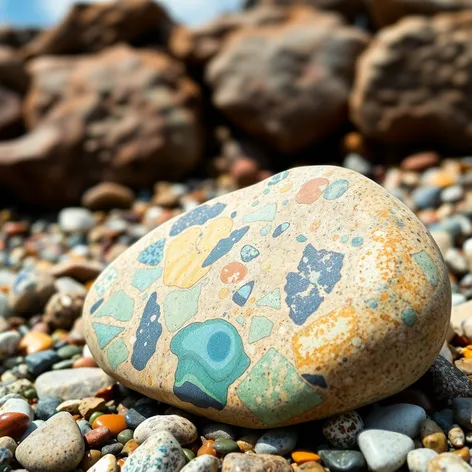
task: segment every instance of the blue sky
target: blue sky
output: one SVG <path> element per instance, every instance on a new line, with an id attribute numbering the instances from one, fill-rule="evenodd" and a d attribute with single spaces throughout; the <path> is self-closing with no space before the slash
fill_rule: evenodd
<path id="1" fill-rule="evenodd" d="M 0 24 L 8 24 L 20 26 L 46 26 L 51 25 L 58 21 L 65 13 L 69 7 L 76 0 L 0 0 Z M 174 18 L 184 23 L 191 25 L 197 25 L 205 23 L 225 11 L 233 11 L 239 8 L 243 0 L 160 0 L 167 8 Z M 94 0 L 84 0 L 92 4 Z"/>

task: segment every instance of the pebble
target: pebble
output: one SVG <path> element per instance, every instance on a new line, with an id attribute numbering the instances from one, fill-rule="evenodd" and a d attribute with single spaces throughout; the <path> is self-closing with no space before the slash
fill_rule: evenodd
<path id="1" fill-rule="evenodd" d="M 33 432 L 44 425 L 45 423 L 45 421 L 39 420 L 35 420 L 30 424 L 24 434 L 21 436 L 20 441 L 23 441 Z"/>
<path id="2" fill-rule="evenodd" d="M 10 464 L 12 462 L 14 455 L 9 449 L 5 448 L 0 448 L 0 465 L 6 464 Z"/>
<path id="3" fill-rule="evenodd" d="M 448 431 L 453 426 L 454 422 L 454 414 L 452 409 L 448 408 L 442 410 L 434 412 L 431 416 L 432 420 L 436 422 L 440 428 L 444 431 Z"/>
<path id="4" fill-rule="evenodd" d="M 16 439 L 21 437 L 27 429 L 31 421 L 30 417 L 22 413 L 11 412 L 9 413 L 4 413 L 0 415 L 0 437 L 4 436 L 8 436 Z"/>
<path id="5" fill-rule="evenodd" d="M 3 359 L 12 355 L 16 352 L 18 346 L 21 339 L 21 335 L 16 331 L 7 331 L 0 334 L 0 359 Z"/>
<path id="6" fill-rule="evenodd" d="M 307 450 L 303 449 L 297 449 L 291 453 L 291 456 L 294 462 L 298 465 L 304 464 L 304 463 L 316 461 L 320 461 L 320 456 L 312 451 Z"/>
<path id="7" fill-rule="evenodd" d="M 28 372 L 35 377 L 37 377 L 43 373 L 49 370 L 54 364 L 60 360 L 60 358 L 56 352 L 56 351 L 48 349 L 37 353 L 26 356 L 25 361 L 28 368 Z"/>
<path id="8" fill-rule="evenodd" d="M 427 472 L 468 472 L 472 471 L 472 467 L 469 465 L 458 456 L 454 454 L 450 453 L 443 453 L 434 458 L 429 461 L 427 468 Z"/>
<path id="9" fill-rule="evenodd" d="M 69 208 L 65 208 L 59 212 L 58 221 L 62 231 L 69 233 L 84 233 L 91 229 L 95 225 L 95 221 L 92 214 L 89 209 L 81 208 L 75 208 L 71 207 Z"/>
<path id="10" fill-rule="evenodd" d="M 467 431 L 472 429 L 472 398 L 454 398 L 452 402 L 452 406 L 453 418 L 455 422 L 465 430 Z"/>
<path id="11" fill-rule="evenodd" d="M 51 337 L 47 334 L 40 332 L 34 331 L 30 331 L 24 335 L 20 342 L 19 347 L 25 351 L 28 355 L 33 354 L 50 349 L 53 345 L 53 341 Z"/>
<path id="12" fill-rule="evenodd" d="M 405 463 L 408 453 L 415 448 L 413 440 L 409 437 L 403 434 L 395 432 L 380 430 L 372 430 L 374 429 L 361 432 L 358 437 L 358 444 L 361 451 L 365 458 L 369 468 L 374 472 L 394 472 Z"/>
<path id="13" fill-rule="evenodd" d="M 358 434 L 364 429 L 364 423 L 360 415 L 354 411 L 343 413 L 344 414 L 337 415 L 327 420 L 323 425 L 322 431 L 324 436 L 334 447 L 347 448 L 355 446 Z"/>
<path id="14" fill-rule="evenodd" d="M 186 418 L 175 415 L 159 415 L 147 419 L 137 427 L 134 433 L 134 439 L 140 444 L 157 432 L 164 430 L 169 432 L 183 445 L 191 443 L 196 439 L 198 434 L 195 425 Z"/>
<path id="15" fill-rule="evenodd" d="M 409 452 L 407 456 L 407 461 L 408 467 L 410 472 L 427 472 L 428 465 L 429 461 L 439 455 L 438 453 L 431 449 L 424 448 L 420 448 Z"/>
<path id="16" fill-rule="evenodd" d="M 150 472 L 179 472 L 184 466 L 186 462 L 181 446 L 174 436 L 170 432 L 161 430 L 150 436 L 142 443 L 126 461 L 124 467 L 122 467 L 122 472 L 139 472 L 143 471 Z"/>
<path id="17" fill-rule="evenodd" d="M 24 399 L 20 398 L 9 398 L 0 408 L 0 414 L 8 413 L 12 412 L 25 414 L 29 417 L 31 421 L 34 419 L 34 411 L 30 405 Z"/>
<path id="18" fill-rule="evenodd" d="M 86 295 L 87 291 L 83 284 L 79 283 L 74 279 L 70 277 L 60 277 L 55 280 L 55 285 L 57 292 L 66 294 L 71 295 Z"/>
<path id="19" fill-rule="evenodd" d="M 37 418 L 45 421 L 52 417 L 52 416 L 56 414 L 56 409 L 62 402 L 61 398 L 54 396 L 46 396 L 46 397 L 39 399 L 35 411 Z"/>
<path id="20" fill-rule="evenodd" d="M 292 468 L 285 459 L 279 456 L 260 454 L 256 455 L 237 453 L 233 453 L 226 456 L 223 461 L 222 472 L 260 472 L 264 471 L 277 472 L 293 472 Z"/>
<path id="21" fill-rule="evenodd" d="M 108 428 L 113 436 L 116 437 L 119 433 L 127 428 L 127 424 L 123 415 L 115 414 L 105 414 L 101 415 L 92 422 L 92 427 L 95 428 L 101 427 L 103 426 Z"/>
<path id="22" fill-rule="evenodd" d="M 91 425 L 88 421 L 84 420 L 80 420 L 76 422 L 83 436 L 84 435 L 86 434 L 92 430 L 92 426 Z"/>
<path id="23" fill-rule="evenodd" d="M 129 455 L 133 453 L 139 446 L 139 444 L 133 439 L 129 439 L 131 440 L 127 441 L 122 450 L 122 453 L 128 456 Z M 184 452 L 185 454 L 185 449 Z"/>
<path id="24" fill-rule="evenodd" d="M 126 444 L 129 440 L 133 439 L 133 435 L 134 433 L 132 429 L 126 429 L 122 431 L 117 435 L 117 441 L 123 444 Z"/>
<path id="25" fill-rule="evenodd" d="M 50 396 L 60 396 L 63 400 L 74 399 L 79 399 L 92 396 L 100 389 L 114 384 L 116 382 L 112 379 L 99 368 L 82 368 L 80 369 L 67 369 L 63 370 L 46 372 L 38 377 L 35 384 L 37 393 L 39 398 Z"/>
<path id="26" fill-rule="evenodd" d="M 359 472 L 365 470 L 367 466 L 364 456 L 361 452 L 353 450 L 319 450 L 318 452 L 325 466 L 332 472 Z"/>
<path id="27" fill-rule="evenodd" d="M 135 429 L 142 423 L 146 420 L 146 417 L 144 416 L 135 409 L 133 408 L 132 408 L 127 411 L 125 417 L 128 427 Z"/>
<path id="28" fill-rule="evenodd" d="M 16 441 L 12 438 L 7 436 L 2 436 L 4 437 L 0 437 L 0 448 L 5 448 L 9 450 L 14 454 L 16 450 L 17 446 L 17 445 Z"/>
<path id="29" fill-rule="evenodd" d="M 84 440 L 76 423 L 70 414 L 65 412 L 56 414 L 43 425 L 26 438 L 18 447 L 16 451 L 16 458 L 20 464 L 31 472 L 67 472 L 78 466 L 82 459 L 85 451 Z M 35 454 L 30 454 L 32 450 Z"/>
<path id="30" fill-rule="evenodd" d="M 217 472 L 219 468 L 220 461 L 216 457 L 209 455 L 203 455 L 196 458 L 191 461 L 181 469 L 181 472 Z"/>
<path id="31" fill-rule="evenodd" d="M 223 439 L 232 439 L 232 440 L 236 439 L 236 435 L 233 427 L 230 425 L 222 423 L 211 422 L 204 425 L 201 430 L 201 434 L 207 439 L 215 440 L 220 438 Z"/>
<path id="32" fill-rule="evenodd" d="M 448 438 L 450 442 L 454 447 L 459 448 L 463 447 L 465 443 L 465 436 L 464 432 L 460 426 L 454 424 L 448 432 Z"/>
<path id="33" fill-rule="evenodd" d="M 441 187 L 429 186 L 423 186 L 419 187 L 412 192 L 412 199 L 415 206 L 419 209 L 423 209 L 434 208 L 438 206 L 440 202 L 441 191 Z"/>
<path id="34" fill-rule="evenodd" d="M 94 448 L 99 448 L 106 444 L 111 437 L 111 433 L 109 429 L 105 426 L 101 426 L 93 429 L 84 435 L 85 440 L 89 447 Z"/>
<path id="35" fill-rule="evenodd" d="M 80 466 L 83 471 L 87 471 L 100 460 L 101 456 L 101 452 L 100 451 L 95 449 L 91 449 L 91 450 L 85 452 L 84 456 L 80 464 Z"/>
<path id="36" fill-rule="evenodd" d="M 81 315 L 85 298 L 84 294 L 55 293 L 49 300 L 46 306 L 43 321 L 52 329 L 61 329 L 70 330 L 76 319 Z"/>
<path id="37" fill-rule="evenodd" d="M 230 439 L 220 438 L 216 438 L 218 439 L 214 440 L 213 447 L 216 451 L 218 453 L 223 455 L 234 452 L 239 452 L 240 450 L 238 445 L 234 440 Z"/>
<path id="38" fill-rule="evenodd" d="M 267 430 L 257 441 L 254 449 L 257 454 L 271 454 L 284 455 L 292 452 L 296 445 L 298 439 L 298 435 L 295 429 L 289 428 L 282 428 L 276 429 Z"/>
<path id="39" fill-rule="evenodd" d="M 87 420 L 94 412 L 100 411 L 104 409 L 106 403 L 104 399 L 95 397 L 81 398 L 78 408 L 80 414 Z"/>
<path id="40" fill-rule="evenodd" d="M 422 443 L 425 448 L 432 449 L 439 454 L 447 451 L 448 449 L 447 439 L 446 436 L 442 430 L 433 420 L 429 419 L 425 419 L 422 423 L 420 432 Z"/>
<path id="41" fill-rule="evenodd" d="M 58 412 L 67 412 L 71 414 L 72 415 L 78 414 L 79 410 L 80 400 L 67 400 L 63 402 L 56 408 L 57 413 Z"/>
<path id="42" fill-rule="evenodd" d="M 206 440 L 198 450 L 197 452 L 197 456 L 208 455 L 217 456 L 217 453 L 213 446 L 214 444 L 214 440 Z"/>
<path id="43" fill-rule="evenodd" d="M 416 405 L 403 403 L 391 405 L 384 407 L 374 406 L 365 419 L 365 427 L 368 429 L 377 429 L 391 431 L 401 433 L 406 435 L 413 439 L 419 435 L 421 424 L 426 418 L 426 413 L 424 409 Z"/>
<path id="44" fill-rule="evenodd" d="M 123 444 L 119 443 L 112 443 L 114 444 L 109 444 L 102 447 L 101 451 L 102 455 L 112 454 L 112 455 L 116 456 L 120 454 L 123 448 Z"/>
<path id="45" fill-rule="evenodd" d="M 83 206 L 91 210 L 107 210 L 115 208 L 121 208 L 126 209 L 131 207 L 135 198 L 134 193 L 129 188 L 119 184 L 111 182 L 102 182 L 89 189 L 83 194 L 81 202 Z"/>
<path id="46" fill-rule="evenodd" d="M 117 463 L 116 457 L 108 453 L 95 463 L 92 467 L 87 470 L 87 472 L 119 472 L 120 468 Z"/>

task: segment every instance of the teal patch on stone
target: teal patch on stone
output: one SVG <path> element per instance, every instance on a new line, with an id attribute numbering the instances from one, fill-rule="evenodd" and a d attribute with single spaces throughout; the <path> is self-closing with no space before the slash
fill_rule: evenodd
<path id="1" fill-rule="evenodd" d="M 118 273 L 114 267 L 108 267 L 101 273 L 95 282 L 94 285 L 95 290 L 99 297 L 103 297 L 106 292 L 114 283 L 118 278 Z"/>
<path id="2" fill-rule="evenodd" d="M 152 244 L 144 249 L 140 254 L 138 258 L 138 261 L 145 265 L 152 266 L 157 266 L 162 261 L 164 254 L 165 238 Z"/>
<path id="3" fill-rule="evenodd" d="M 132 318 L 134 310 L 134 301 L 121 290 L 120 290 L 104 303 L 100 307 L 95 313 L 94 316 L 98 318 L 108 316 L 112 317 L 120 321 L 128 321 Z"/>
<path id="4" fill-rule="evenodd" d="M 303 243 L 307 241 L 307 237 L 303 235 L 298 235 L 296 239 L 297 241 L 298 242 Z"/>
<path id="5" fill-rule="evenodd" d="M 354 247 L 358 247 L 362 246 L 364 241 L 362 237 L 356 237 L 352 239 L 351 245 Z"/>
<path id="6" fill-rule="evenodd" d="M 265 295 L 256 302 L 256 305 L 261 306 L 267 306 L 276 309 L 280 309 L 281 307 L 281 298 L 280 289 L 278 288 Z"/>
<path id="7" fill-rule="evenodd" d="M 405 309 L 404 309 L 402 313 L 402 320 L 405 325 L 409 327 L 413 327 L 417 320 L 417 314 L 416 312 L 413 308 L 409 307 Z"/>
<path id="8" fill-rule="evenodd" d="M 270 189 L 266 188 L 265 190 L 264 188 L 263 194 L 266 195 L 270 193 Z"/>
<path id="9" fill-rule="evenodd" d="M 439 274 L 436 266 L 428 254 L 424 250 L 412 255 L 412 257 L 422 270 L 427 278 L 431 285 L 436 286 L 438 283 Z"/>
<path id="10" fill-rule="evenodd" d="M 253 222 L 266 221 L 273 221 L 276 215 L 277 210 L 277 206 L 274 202 L 274 204 L 269 204 L 258 210 L 257 211 L 247 215 L 242 220 L 247 223 Z"/>
<path id="11" fill-rule="evenodd" d="M 256 207 L 259 203 L 259 202 L 260 201 L 257 200 L 253 201 L 251 205 L 252 207 Z"/>
<path id="12" fill-rule="evenodd" d="M 259 361 L 245 377 L 237 390 L 237 395 L 244 405 L 267 426 L 274 426 L 292 419 L 316 407 L 324 401 L 322 395 L 312 388 L 299 377 L 293 365 L 272 347 Z"/>
<path id="13" fill-rule="evenodd" d="M 369 299 L 371 300 L 367 300 L 366 303 L 369 307 L 373 309 L 377 309 L 378 307 L 378 300 L 374 299 Z"/>
<path id="14" fill-rule="evenodd" d="M 236 320 L 240 325 L 244 325 L 245 323 L 245 318 L 241 316 L 238 316 L 236 319 Z"/>
<path id="15" fill-rule="evenodd" d="M 265 225 L 260 231 L 261 236 L 266 236 L 270 233 L 272 226 L 270 225 Z"/>
<path id="16" fill-rule="evenodd" d="M 117 336 L 125 329 L 123 327 L 113 326 L 105 324 L 99 323 L 92 323 L 92 326 L 95 332 L 97 338 L 98 346 L 102 349 L 107 345 Z"/>
<path id="17" fill-rule="evenodd" d="M 341 238 L 341 242 L 343 243 L 347 243 L 349 241 L 349 237 L 347 235 L 343 235 Z"/>
<path id="18" fill-rule="evenodd" d="M 165 298 L 163 305 L 164 317 L 167 328 L 170 332 L 176 331 L 180 328 L 198 312 L 198 303 L 201 292 L 201 286 L 207 283 L 209 279 L 205 279 L 203 282 L 187 290 L 175 290 L 169 293 Z"/>
<path id="19" fill-rule="evenodd" d="M 254 247 L 254 246 L 250 245 L 246 245 L 244 246 L 243 246 L 240 252 L 242 261 L 246 263 L 258 257 L 260 254 L 259 250 Z"/>
<path id="20" fill-rule="evenodd" d="M 273 327 L 273 322 L 267 318 L 263 316 L 256 316 L 252 318 L 250 328 L 248 342 L 250 344 L 254 343 L 263 339 L 271 335 Z"/>
<path id="21" fill-rule="evenodd" d="M 122 339 L 118 339 L 108 348 L 107 352 L 107 356 L 110 366 L 114 371 L 121 364 L 127 360 L 129 353 L 125 343 Z"/>
<path id="22" fill-rule="evenodd" d="M 159 267 L 154 269 L 139 269 L 136 271 L 131 284 L 140 291 L 142 292 L 146 290 L 157 280 L 161 277 L 163 270 Z"/>
<path id="23" fill-rule="evenodd" d="M 327 200 L 335 200 L 341 197 L 348 190 L 349 186 L 349 181 L 342 179 L 340 179 L 335 181 L 328 185 L 323 194 L 323 197 Z"/>

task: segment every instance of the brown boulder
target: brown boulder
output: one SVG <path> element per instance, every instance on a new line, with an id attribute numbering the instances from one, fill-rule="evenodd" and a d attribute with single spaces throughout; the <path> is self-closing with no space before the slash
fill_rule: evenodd
<path id="1" fill-rule="evenodd" d="M 470 68 L 472 61 L 472 11 L 453 14 L 443 14 L 432 18 L 422 17 L 405 18 L 396 24 L 382 30 L 360 58 L 355 83 L 350 100 L 352 118 L 364 135 L 375 140 L 391 143 L 406 143 L 426 141 L 434 141 L 449 145 L 454 149 L 472 148 L 472 97 L 469 92 L 472 79 Z"/>
<path id="2" fill-rule="evenodd" d="M 24 55 L 29 58 L 43 55 L 62 54 L 71 54 L 96 52 L 120 42 L 130 43 L 153 31 L 165 38 L 172 26 L 172 22 L 164 9 L 152 0 L 118 0 L 114 2 L 102 3 L 78 3 L 73 5 L 69 12 L 59 25 L 42 33 L 24 48 Z"/>
<path id="3" fill-rule="evenodd" d="M 381 27 L 391 24 L 408 15 L 420 15 L 431 16 L 439 13 L 459 11 L 468 9 L 472 9 L 472 0 L 370 0 L 369 3 L 372 15 L 377 25 Z"/>
<path id="4" fill-rule="evenodd" d="M 347 114 L 347 103 L 357 57 L 367 45 L 368 36 L 356 29 L 344 25 L 340 17 L 333 13 L 312 11 L 309 17 L 281 25 L 263 28 L 246 28 L 234 33 L 221 50 L 209 63 L 206 77 L 213 90 L 213 99 L 216 106 L 245 132 L 265 142 L 280 152 L 295 152 L 312 143 L 323 140 L 345 122 Z"/>
<path id="5" fill-rule="evenodd" d="M 54 59 L 44 58 L 41 65 L 32 64 L 33 84 L 25 106 L 28 125 L 33 128 L 29 134 L 17 140 L 0 144 L 0 183 L 23 200 L 40 205 L 64 205 L 76 203 L 85 190 L 101 181 L 115 182 L 130 187 L 149 187 L 158 179 L 176 179 L 193 169 L 200 157 L 203 139 L 199 119 L 199 89 L 185 74 L 183 66 L 162 53 L 134 50 L 126 46 L 116 46 L 96 55 L 77 59 L 69 71 Z"/>
<path id="6" fill-rule="evenodd" d="M 0 46 L 0 85 L 20 93 L 24 93 L 29 85 L 29 78 L 22 60 L 15 49 L 5 46 Z"/>

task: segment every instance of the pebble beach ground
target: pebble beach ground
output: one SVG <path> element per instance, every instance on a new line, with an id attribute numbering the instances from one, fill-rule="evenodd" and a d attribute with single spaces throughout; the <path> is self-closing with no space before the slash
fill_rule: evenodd
<path id="1" fill-rule="evenodd" d="M 85 194 L 80 208 L 66 208 L 55 214 L 33 216 L 9 209 L 0 210 L 0 472 L 13 470 L 44 471 L 195 471 L 279 471 L 302 470 L 352 472 L 370 469 L 376 472 L 392 472 L 399 469 L 422 472 L 471 470 L 472 416 L 472 300 L 472 203 L 472 157 L 441 159 L 434 153 L 422 153 L 404 159 L 399 166 L 390 168 L 374 167 L 359 154 L 349 154 L 343 164 L 376 180 L 411 208 L 430 231 L 441 250 L 449 270 L 453 294 L 451 329 L 440 356 L 423 378 L 406 390 L 376 404 L 320 421 L 274 430 L 249 430 L 200 418 L 146 397 L 116 383 L 97 366 L 85 344 L 80 315 L 87 290 L 105 266 L 146 233 L 176 215 L 235 188 L 232 176 L 223 175 L 217 179 L 174 184 L 158 183 L 152 191 L 135 195 L 128 188 L 104 183 Z"/>

